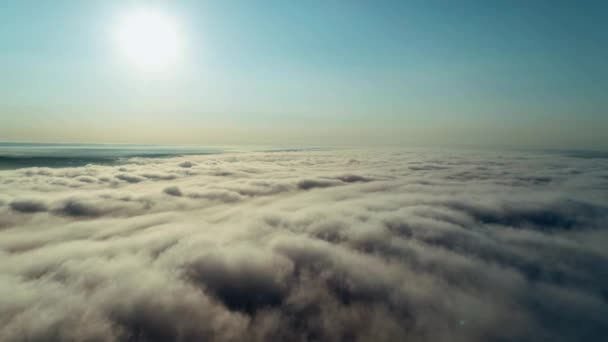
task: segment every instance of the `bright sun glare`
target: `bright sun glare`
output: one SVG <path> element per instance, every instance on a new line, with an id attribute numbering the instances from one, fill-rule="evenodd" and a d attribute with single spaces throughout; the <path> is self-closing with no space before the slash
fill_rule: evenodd
<path id="1" fill-rule="evenodd" d="M 181 42 L 176 20 L 172 17 L 160 11 L 152 9 L 138 9 L 124 16 L 119 23 L 116 32 L 117 43 L 121 53 L 136 67 L 148 71 L 156 71 L 163 70 L 177 63 L 179 59 L 180 55 Z"/>

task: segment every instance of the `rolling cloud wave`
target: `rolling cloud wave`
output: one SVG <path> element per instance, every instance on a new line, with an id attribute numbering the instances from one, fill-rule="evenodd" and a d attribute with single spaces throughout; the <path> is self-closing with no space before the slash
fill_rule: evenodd
<path id="1" fill-rule="evenodd" d="M 70 168 L 32 168 L 0 172 L 0 341 L 203 341 L 403 341 L 590 341 L 605 338 L 608 324 L 608 230 L 608 161 L 550 154 L 469 152 L 340 150 L 243 153 L 158 159 L 134 158 L 129 164 L 117 166 L 92 165 Z"/>

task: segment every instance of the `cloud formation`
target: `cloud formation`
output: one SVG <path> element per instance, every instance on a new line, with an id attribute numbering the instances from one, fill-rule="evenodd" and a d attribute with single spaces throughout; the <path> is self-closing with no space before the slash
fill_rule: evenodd
<path id="1" fill-rule="evenodd" d="M 551 154 L 408 150 L 361 150 L 315 151 L 298 150 L 278 152 L 243 153 L 169 158 L 135 158 L 120 166 L 96 165 L 68 168 L 32 168 L 0 172 L 0 341 L 281 341 L 596 341 L 608 337 L 608 230 L 608 159 Z"/>

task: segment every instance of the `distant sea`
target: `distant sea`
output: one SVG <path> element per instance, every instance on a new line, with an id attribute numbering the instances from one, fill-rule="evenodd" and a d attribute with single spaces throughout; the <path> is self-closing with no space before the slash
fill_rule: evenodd
<path id="1" fill-rule="evenodd" d="M 186 146 L 133 145 L 117 144 L 64 144 L 28 143 L 0 142 L 0 170 L 13 169 L 29 167 L 75 167 L 90 164 L 113 165 L 124 163 L 130 158 L 138 157 L 147 158 L 160 158 L 187 155 L 216 154 L 224 151 L 218 148 L 209 148 Z"/>
<path id="2" fill-rule="evenodd" d="M 78 144 L 56 143 L 32 143 L 0 142 L 0 170 L 14 169 L 32 167 L 48 167 L 52 168 L 85 166 L 89 164 L 106 165 L 115 165 L 127 163 L 130 158 L 164 158 L 188 155 L 199 155 L 216 154 L 233 151 L 280 152 L 315 151 L 327 150 L 327 148 L 315 147 L 257 146 L 206 147 L 194 146 L 152 145 L 120 144 Z M 608 151 L 562 150 L 536 150 L 536 152 L 560 155 L 573 158 L 594 159 L 603 159 L 608 158 Z M 530 152 L 535 150 L 524 150 Z"/>

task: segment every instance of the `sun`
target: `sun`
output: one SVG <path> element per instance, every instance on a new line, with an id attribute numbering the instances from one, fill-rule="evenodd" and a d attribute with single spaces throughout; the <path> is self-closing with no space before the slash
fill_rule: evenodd
<path id="1" fill-rule="evenodd" d="M 180 59 L 181 47 L 181 37 L 176 20 L 172 16 L 155 9 L 139 9 L 131 12 L 120 19 L 115 32 L 117 45 L 119 50 L 133 66 L 146 71 L 157 71 L 166 69 L 177 63 Z"/>

